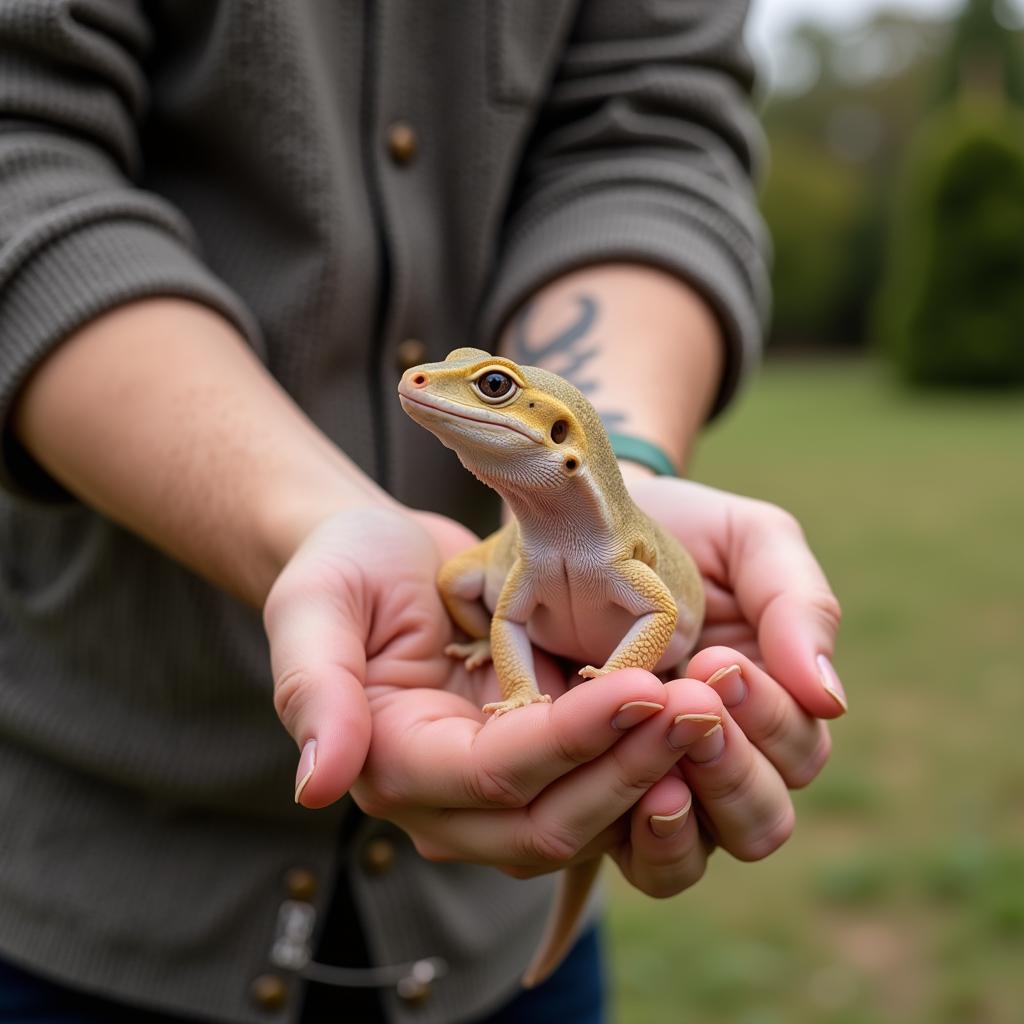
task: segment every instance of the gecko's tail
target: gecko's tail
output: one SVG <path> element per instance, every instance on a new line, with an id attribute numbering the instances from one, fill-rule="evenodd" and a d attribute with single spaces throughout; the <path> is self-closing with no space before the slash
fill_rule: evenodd
<path id="1" fill-rule="evenodd" d="M 601 866 L 603 858 L 599 857 L 564 870 L 561 876 L 554 906 L 538 951 L 523 976 L 522 983 L 526 988 L 533 988 L 549 977 L 560 964 L 570 949 L 576 937 L 580 921 Z"/>

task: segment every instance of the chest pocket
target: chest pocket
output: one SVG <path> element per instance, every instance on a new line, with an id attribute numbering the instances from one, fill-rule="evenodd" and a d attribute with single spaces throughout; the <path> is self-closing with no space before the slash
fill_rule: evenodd
<path id="1" fill-rule="evenodd" d="M 486 7 L 487 54 L 490 100 L 500 106 L 522 106 L 537 102 L 545 93 L 575 13 L 576 3 L 572 0 L 488 0 Z"/>

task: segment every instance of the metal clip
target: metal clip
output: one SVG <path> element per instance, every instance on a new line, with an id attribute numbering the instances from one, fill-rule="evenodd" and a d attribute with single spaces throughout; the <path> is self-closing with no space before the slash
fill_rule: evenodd
<path id="1" fill-rule="evenodd" d="M 315 907 L 310 903 L 294 900 L 287 900 L 280 905 L 270 957 L 271 962 L 279 968 L 292 971 L 301 972 L 310 962 L 312 955 L 312 939 L 317 915 Z"/>
<path id="2" fill-rule="evenodd" d="M 312 960 L 312 942 L 318 912 L 312 904 L 296 900 L 287 900 L 280 904 L 270 956 L 271 963 L 280 969 L 294 972 L 311 982 L 340 987 L 371 988 L 394 988 L 401 998 L 412 1000 L 427 992 L 432 982 L 447 973 L 449 964 L 441 957 L 429 957 L 410 962 L 375 967 L 357 968 L 323 964 Z"/>
<path id="3" fill-rule="evenodd" d="M 416 961 L 375 967 L 361 968 L 342 967 L 310 961 L 300 972 L 303 977 L 312 982 L 342 987 L 377 988 L 388 988 L 395 987 L 399 994 L 417 992 L 448 972 L 447 961 L 439 957 L 428 957 Z"/>

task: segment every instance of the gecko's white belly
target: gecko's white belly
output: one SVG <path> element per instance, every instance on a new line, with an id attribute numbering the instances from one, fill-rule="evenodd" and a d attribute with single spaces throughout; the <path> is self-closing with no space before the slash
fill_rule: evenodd
<path id="1" fill-rule="evenodd" d="M 606 565 L 573 565 L 558 557 L 529 569 L 530 584 L 538 603 L 528 618 L 527 631 L 533 644 L 549 652 L 585 664 L 602 665 L 637 621 L 638 615 L 622 606 L 630 601 L 630 594 L 622 592 L 625 585 L 616 575 L 613 567 Z M 683 660 L 693 646 L 693 635 L 686 635 L 678 628 L 658 666 L 659 670 L 673 668 Z M 680 627 L 687 617 L 681 616 Z"/>

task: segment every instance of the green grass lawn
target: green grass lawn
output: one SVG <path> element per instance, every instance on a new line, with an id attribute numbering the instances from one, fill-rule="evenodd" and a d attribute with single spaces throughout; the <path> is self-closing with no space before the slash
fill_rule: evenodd
<path id="1" fill-rule="evenodd" d="M 735 413 L 710 429 L 693 468 L 697 480 L 775 501 L 798 515 L 844 606 L 844 624 L 836 662 L 851 700 L 851 714 L 834 726 L 834 755 L 818 782 L 796 796 L 799 826 L 789 843 L 762 864 L 742 865 L 718 852 L 699 886 L 670 901 L 654 902 L 613 880 L 610 931 L 619 1024 L 946 1024 L 1016 1024 L 1024 1020 L 1024 501 L 1024 396 L 905 392 L 871 362 L 839 361 L 770 363 Z"/>

